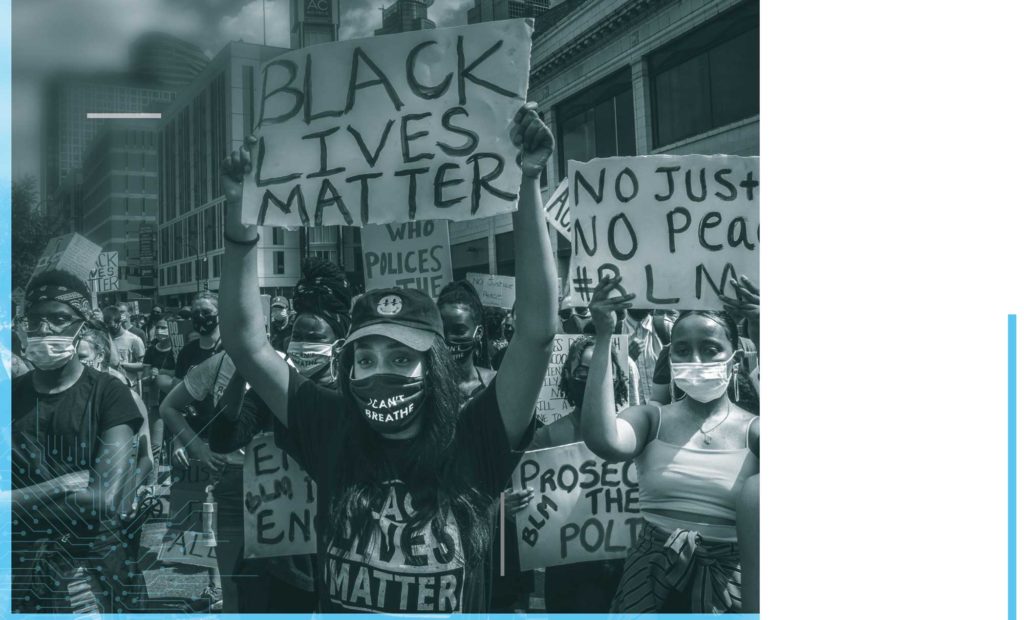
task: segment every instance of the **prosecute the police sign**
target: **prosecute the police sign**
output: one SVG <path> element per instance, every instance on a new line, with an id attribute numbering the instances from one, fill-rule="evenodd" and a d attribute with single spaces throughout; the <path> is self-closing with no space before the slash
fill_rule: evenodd
<path id="1" fill-rule="evenodd" d="M 517 535 L 521 570 L 599 560 L 622 558 L 636 540 L 643 520 L 639 508 L 639 488 L 635 466 L 632 462 L 620 463 L 607 462 L 591 452 L 583 442 L 526 452 L 511 479 L 515 490 L 534 488 L 536 498 L 526 509 L 516 515 Z"/>
<path id="2" fill-rule="evenodd" d="M 571 304 L 586 307 L 602 276 L 622 276 L 618 294 L 637 294 L 631 305 L 636 308 L 658 308 L 706 310 L 722 310 L 719 293 L 733 294 L 729 281 L 743 275 L 758 282 L 759 248 L 759 161 L 758 157 L 687 155 L 683 156 L 655 155 L 593 159 L 586 163 L 569 161 L 568 183 L 573 245 L 569 274 Z"/>
<path id="3" fill-rule="evenodd" d="M 510 133 L 515 114 L 525 102 L 530 62 L 532 21 L 518 19 L 442 29 L 421 31 L 317 45 L 283 54 L 262 65 L 262 93 L 253 159 L 254 174 L 245 177 L 242 223 L 277 226 L 368 225 L 431 219 L 468 220 L 515 210 L 521 175 Z"/>

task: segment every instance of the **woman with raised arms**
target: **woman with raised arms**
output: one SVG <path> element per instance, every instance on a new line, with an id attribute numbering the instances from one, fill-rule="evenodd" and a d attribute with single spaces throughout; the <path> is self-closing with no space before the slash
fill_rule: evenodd
<path id="1" fill-rule="evenodd" d="M 438 307 L 423 292 L 388 288 L 366 292 L 353 306 L 351 327 L 340 359 L 338 389 L 328 389 L 302 376 L 277 355 L 266 339 L 259 302 L 256 228 L 241 224 L 241 184 L 251 169 L 250 150 L 256 142 L 251 138 L 224 162 L 228 202 L 225 229 L 226 248 L 221 293 L 222 338 L 238 369 L 288 432 L 283 444 L 317 483 L 317 588 L 321 612 L 368 611 L 399 612 L 485 612 L 490 579 L 491 510 L 518 460 L 512 455 L 532 440 L 534 405 L 542 385 L 557 324 L 556 276 L 537 180 L 552 151 L 552 136 L 530 103 L 517 113 L 510 134 L 521 152 L 523 175 L 518 211 L 513 215 L 517 267 L 516 291 L 531 302 L 521 308 L 519 327 L 496 379 L 463 406 Z"/>
<path id="2" fill-rule="evenodd" d="M 668 405 L 651 404 L 626 408 L 616 417 L 610 360 L 611 337 L 615 329 L 616 311 L 630 308 L 633 294 L 609 298 L 622 279 L 605 277 L 590 302 L 596 338 L 583 405 L 583 437 L 589 449 L 608 461 L 635 460 L 639 486 L 639 502 L 644 524 L 628 555 L 612 608 L 613 613 L 729 613 L 742 611 L 740 550 L 737 535 L 737 506 L 745 482 L 759 472 L 759 419 L 729 398 L 738 390 L 738 373 L 743 354 L 735 321 L 725 312 L 683 311 L 671 329 L 670 360 L 673 383 L 679 390 Z"/>

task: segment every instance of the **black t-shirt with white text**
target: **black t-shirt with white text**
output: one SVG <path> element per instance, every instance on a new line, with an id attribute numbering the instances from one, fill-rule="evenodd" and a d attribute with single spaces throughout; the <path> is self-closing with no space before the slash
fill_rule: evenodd
<path id="1" fill-rule="evenodd" d="M 449 514 L 444 528 L 435 531 L 429 525 L 413 530 L 405 525 L 413 520 L 416 510 L 406 484 L 400 479 L 389 480 L 387 497 L 369 534 L 357 535 L 348 540 L 326 540 L 331 506 L 336 498 L 339 466 L 338 439 L 347 403 L 339 391 L 317 385 L 290 368 L 287 435 L 279 437 L 282 447 L 310 473 L 316 482 L 318 495 L 318 526 L 317 586 L 321 613 L 368 612 L 417 613 L 487 612 L 491 581 L 490 538 L 486 541 L 484 556 L 475 565 L 466 566 L 464 544 L 454 517 Z M 505 488 L 518 460 L 512 456 L 520 447 L 528 445 L 534 435 L 532 423 L 518 447 L 509 446 L 493 382 L 465 405 L 459 419 L 453 449 L 457 466 L 476 489 L 495 501 Z M 387 442 L 388 461 L 393 462 L 408 454 L 408 441 Z"/>

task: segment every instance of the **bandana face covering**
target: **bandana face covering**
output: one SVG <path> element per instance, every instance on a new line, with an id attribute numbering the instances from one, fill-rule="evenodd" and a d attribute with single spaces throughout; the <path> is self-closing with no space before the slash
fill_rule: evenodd
<path id="1" fill-rule="evenodd" d="M 82 330 L 80 325 L 74 336 L 59 336 L 51 335 L 39 337 L 28 337 L 25 353 L 25 357 L 38 369 L 47 371 L 61 368 L 69 362 L 72 356 L 77 355 L 76 346 L 77 335 Z"/>
<path id="2" fill-rule="evenodd" d="M 330 365 L 333 358 L 333 349 L 336 343 L 306 342 L 292 341 L 287 350 L 288 357 L 292 362 L 299 373 L 308 378 Z"/>
<path id="3" fill-rule="evenodd" d="M 349 388 L 356 402 L 372 428 L 379 433 L 388 434 L 397 432 L 409 427 L 419 413 L 425 395 L 423 378 L 381 373 L 361 379 L 351 379 Z"/>
<path id="4" fill-rule="evenodd" d="M 734 356 L 730 356 L 730 358 L 721 362 L 701 363 L 682 363 L 670 362 L 673 380 L 676 386 L 690 397 L 702 403 L 706 403 L 721 397 L 727 389 L 732 376 L 731 362 Z"/>

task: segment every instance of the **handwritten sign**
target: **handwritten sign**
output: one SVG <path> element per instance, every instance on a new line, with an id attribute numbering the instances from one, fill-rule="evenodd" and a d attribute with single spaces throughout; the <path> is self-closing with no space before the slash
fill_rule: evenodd
<path id="1" fill-rule="evenodd" d="M 637 538 L 643 521 L 639 508 L 639 487 L 634 463 L 610 463 L 593 454 L 583 442 L 526 452 L 513 475 L 513 489 L 534 488 L 535 498 L 531 505 L 516 516 L 519 553 L 521 570 L 599 560 L 622 558 Z"/>
<path id="2" fill-rule="evenodd" d="M 245 178 L 242 223 L 278 226 L 365 225 L 432 219 L 467 220 L 514 211 L 522 172 L 515 160 L 518 150 L 509 137 L 512 120 L 525 101 L 530 61 L 532 21 L 517 19 L 323 44 L 281 54 L 262 66 L 262 98 L 259 115 L 258 141 L 253 154 L 254 174 Z"/>
<path id="3" fill-rule="evenodd" d="M 191 335 L 196 333 L 190 320 L 168 320 L 168 331 L 171 344 L 175 359 L 177 359 L 183 346 L 191 340 Z"/>
<path id="4" fill-rule="evenodd" d="M 467 273 L 466 278 L 475 288 L 484 306 L 491 306 L 511 310 L 515 301 L 515 277 L 474 273 Z"/>
<path id="5" fill-rule="evenodd" d="M 622 276 L 618 294 L 635 293 L 634 308 L 682 308 L 702 310 L 721 310 L 720 292 L 730 292 L 729 281 L 744 274 L 757 282 L 759 258 L 759 159 L 755 157 L 686 155 L 682 156 L 656 155 L 636 157 L 618 157 L 569 163 L 570 202 L 573 220 L 572 252 L 569 275 L 572 305 L 587 305 L 602 275 Z"/>
<path id="6" fill-rule="evenodd" d="M 559 388 L 561 373 L 572 343 L 584 337 L 584 335 L 556 334 L 553 344 L 547 372 L 538 399 L 535 412 L 538 419 L 546 425 L 572 412 L 573 408 L 564 397 Z M 628 349 L 629 335 L 613 335 L 612 340 L 612 350 L 613 358 L 619 365 L 624 375 L 628 376 Z"/>
<path id="7" fill-rule="evenodd" d="M 313 520 L 317 509 L 316 484 L 300 467 L 275 445 L 273 433 L 264 433 L 254 438 L 246 449 L 243 469 L 245 510 L 243 518 L 245 558 L 312 554 L 316 552 L 316 533 Z"/>
<path id="8" fill-rule="evenodd" d="M 119 291 L 119 257 L 118 252 L 101 252 L 90 275 L 89 282 L 90 291 L 98 293 L 115 291 Z"/>
<path id="9" fill-rule="evenodd" d="M 101 253 L 101 247 L 75 232 L 62 236 L 51 238 L 36 265 L 31 276 L 33 278 L 43 271 L 58 269 L 70 272 L 84 282 L 89 282 L 92 269 Z"/>
<path id="10" fill-rule="evenodd" d="M 415 288 L 436 299 L 444 286 L 452 281 L 452 265 L 448 222 L 443 220 L 427 220 L 401 224 L 369 225 L 362 230 L 363 262 L 367 291 L 382 288 Z"/>
<path id="11" fill-rule="evenodd" d="M 197 531 L 168 531 L 168 534 L 162 542 L 157 557 L 160 562 L 183 564 L 217 569 L 216 546 L 207 546 L 202 533 Z"/>
<path id="12" fill-rule="evenodd" d="M 571 240 L 572 215 L 569 206 L 569 197 L 568 177 L 561 181 L 548 198 L 544 208 L 547 222 L 560 234 L 567 239 Z"/>

